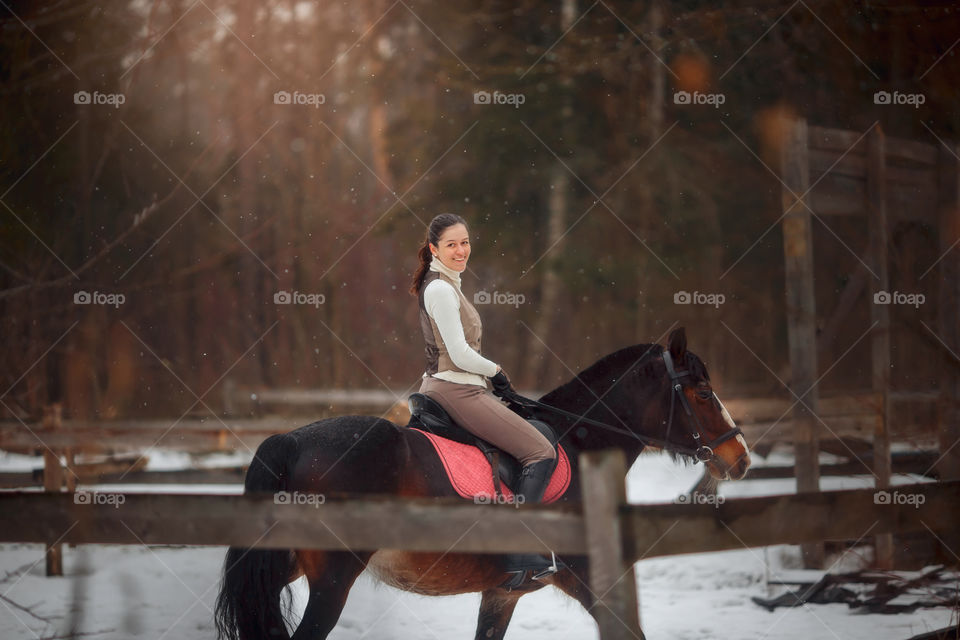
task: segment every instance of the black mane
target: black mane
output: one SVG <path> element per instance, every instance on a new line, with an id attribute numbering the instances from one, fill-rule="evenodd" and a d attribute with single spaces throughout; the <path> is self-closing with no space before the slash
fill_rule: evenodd
<path id="1" fill-rule="evenodd" d="M 571 380 L 544 395 L 540 400 L 547 404 L 560 397 L 567 397 L 571 394 L 586 393 L 592 398 L 586 388 L 592 388 L 599 396 L 612 386 L 613 381 L 628 373 L 630 368 L 642 370 L 661 354 L 664 348 L 660 345 L 646 343 L 626 347 L 604 357 L 580 372 Z M 675 363 L 677 367 L 690 369 L 694 379 L 710 379 L 705 366 L 699 357 L 688 351 L 681 362 Z"/>
<path id="2" fill-rule="evenodd" d="M 629 375 L 636 375 L 651 385 L 661 385 L 665 380 L 665 369 L 660 357 L 665 347 L 658 344 L 636 344 L 619 350 L 604 357 L 577 374 L 573 379 L 541 397 L 540 403 L 560 407 L 575 414 L 588 413 L 591 418 L 613 425 L 621 424 L 626 415 L 622 406 L 618 409 L 596 399 L 604 397 L 618 381 Z M 687 351 L 675 364 L 676 369 L 688 369 L 693 381 L 710 379 L 703 361 L 695 354 Z M 566 443 L 583 447 L 583 434 L 574 433 L 562 425 L 569 423 L 570 419 L 539 410 L 534 410 L 534 414 L 574 440 Z M 673 459 L 690 465 L 694 460 L 670 450 L 669 454 Z M 670 434 L 654 433 L 646 434 L 669 440 Z M 594 441 L 600 432 L 592 430 Z M 610 441 L 609 446 L 622 446 Z"/>

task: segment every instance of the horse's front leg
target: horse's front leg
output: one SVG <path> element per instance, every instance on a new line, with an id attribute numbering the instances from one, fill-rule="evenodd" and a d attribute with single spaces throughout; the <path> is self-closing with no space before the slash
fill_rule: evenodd
<path id="1" fill-rule="evenodd" d="M 509 591 L 504 589 L 497 588 L 483 591 L 478 619 L 478 623 L 475 640 L 502 640 L 513 614 L 518 600 L 527 592 Z"/>

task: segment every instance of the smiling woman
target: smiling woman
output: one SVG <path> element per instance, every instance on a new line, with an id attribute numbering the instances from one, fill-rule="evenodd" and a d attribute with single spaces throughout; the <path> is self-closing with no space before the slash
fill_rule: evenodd
<path id="1" fill-rule="evenodd" d="M 510 454 L 522 465 L 517 497 L 525 502 L 540 502 L 557 462 L 556 451 L 550 441 L 526 420 L 509 409 L 487 391 L 486 377 L 490 378 L 495 394 L 512 389 L 508 378 L 500 366 L 480 355 L 482 326 L 479 314 L 461 291 L 460 274 L 465 270 L 471 251 L 468 228 L 464 219 L 454 214 L 440 214 L 430 222 L 425 241 L 418 253 L 420 264 L 410 292 L 418 296 L 421 328 L 426 345 L 426 369 L 420 391 L 440 404 L 459 425 L 483 440 Z M 520 585 L 529 570 L 535 578 L 543 578 L 557 571 L 556 562 L 535 554 L 513 554 L 508 558 L 508 570 Z"/>

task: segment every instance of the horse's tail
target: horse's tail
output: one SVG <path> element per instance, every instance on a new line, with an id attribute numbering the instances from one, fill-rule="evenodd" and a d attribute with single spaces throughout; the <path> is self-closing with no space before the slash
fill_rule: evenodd
<path id="1" fill-rule="evenodd" d="M 220 588 L 214 615 L 219 640 L 246 640 L 276 638 L 286 640 L 290 638 L 285 626 L 283 608 L 281 604 L 281 592 L 289 584 L 296 562 L 294 554 L 291 550 L 283 550 L 230 547 L 226 556 Z M 245 480 L 245 493 L 285 491 L 290 468 L 297 455 L 298 446 L 296 438 L 289 434 L 278 434 L 269 437 L 260 445 L 248 469 Z"/>

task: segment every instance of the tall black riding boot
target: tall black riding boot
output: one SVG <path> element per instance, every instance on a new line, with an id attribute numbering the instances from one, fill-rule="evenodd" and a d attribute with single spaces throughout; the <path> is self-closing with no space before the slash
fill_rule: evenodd
<path id="1" fill-rule="evenodd" d="M 541 579 L 555 573 L 558 569 L 556 561 L 552 553 L 549 559 L 539 554 L 526 553 L 506 554 L 506 571 L 513 575 L 503 586 L 510 588 L 516 588 L 525 582 L 528 576 L 528 572 L 533 579 Z M 517 501 L 524 503 L 541 503 L 545 491 L 557 462 L 556 458 L 537 462 L 523 466 L 516 494 Z"/>

